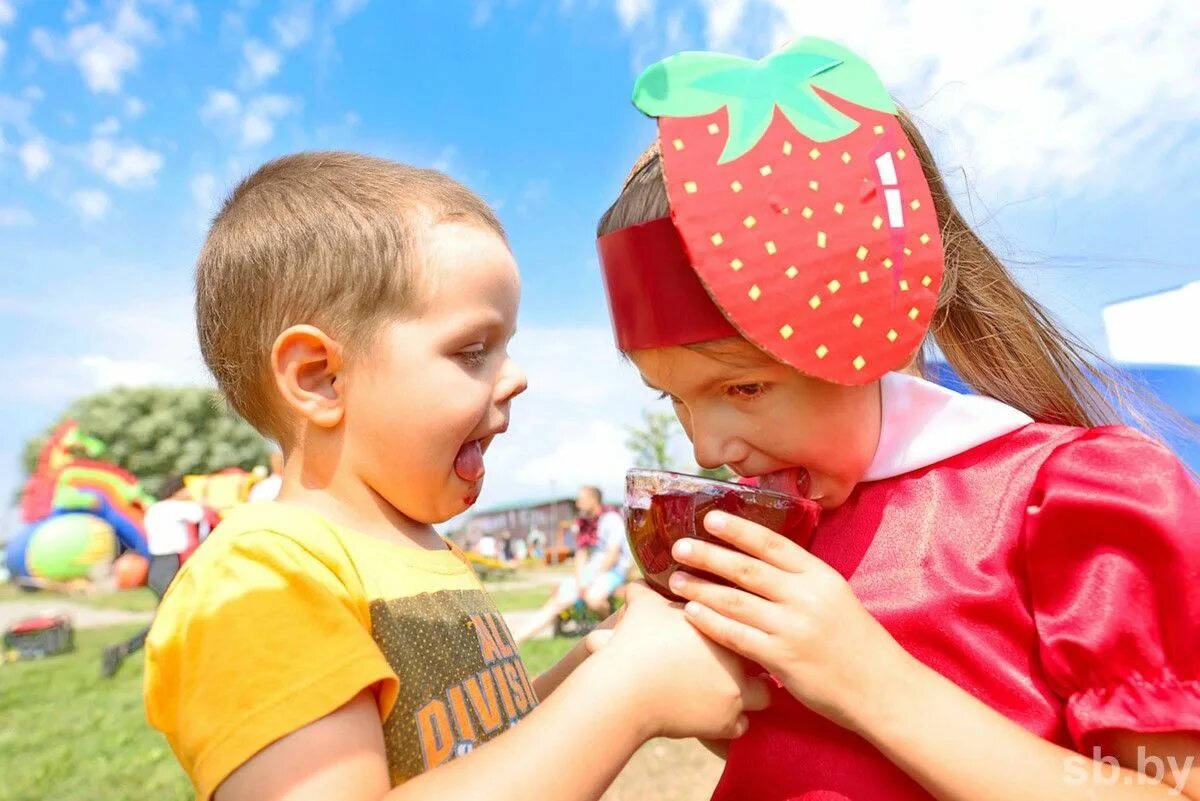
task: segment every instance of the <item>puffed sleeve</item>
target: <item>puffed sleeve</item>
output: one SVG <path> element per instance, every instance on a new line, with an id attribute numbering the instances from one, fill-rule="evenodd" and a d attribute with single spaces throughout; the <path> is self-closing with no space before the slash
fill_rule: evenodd
<path id="1" fill-rule="evenodd" d="M 1041 662 L 1053 688 L 1064 698 L 1067 726 L 1077 748 L 1088 753 L 1092 736 L 1107 729 L 1139 732 L 1200 731 L 1200 487 L 1185 466 L 1164 446 L 1126 427 L 1111 426 L 1093 429 L 1056 449 L 1042 466 L 1029 500 L 1024 533 L 1025 555 Z"/>

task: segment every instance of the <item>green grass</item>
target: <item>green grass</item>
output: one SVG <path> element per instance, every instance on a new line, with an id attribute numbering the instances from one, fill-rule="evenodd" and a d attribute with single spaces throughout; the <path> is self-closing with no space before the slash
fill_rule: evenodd
<path id="1" fill-rule="evenodd" d="M 506 612 L 539 609 L 549 598 L 554 587 L 537 587 L 535 588 L 513 588 L 489 589 L 489 593 L 501 612 Z"/>
<path id="2" fill-rule="evenodd" d="M 527 641 L 521 648 L 521 655 L 530 676 L 535 676 L 550 667 L 580 641 L 575 638 L 558 637 L 550 639 L 543 639 Z"/>
<path id="3" fill-rule="evenodd" d="M 51 798 L 86 798 L 90 801 L 181 801 L 192 797 L 190 785 L 162 737 L 145 723 L 141 685 L 143 670 L 140 659 L 130 659 L 113 680 L 99 678 L 100 654 L 104 646 L 120 641 L 135 632 L 138 626 L 122 626 L 76 632 L 76 652 L 43 660 L 0 665 L 0 801 L 32 801 Z M 533 640 L 521 649 L 532 676 L 546 669 L 571 648 L 577 639 Z"/>
<path id="4" fill-rule="evenodd" d="M 93 594 L 67 594 L 44 590 L 33 592 L 27 592 L 10 583 L 2 583 L 0 587 L 0 602 L 13 600 L 46 602 L 50 603 L 66 601 L 96 608 L 127 611 L 150 611 L 155 608 L 156 600 L 154 593 L 149 588 L 145 587 L 122 591 L 100 592 Z"/>
<path id="5" fill-rule="evenodd" d="M 141 690 L 142 668 L 140 661 L 131 659 L 112 681 L 99 678 L 101 649 L 138 631 L 135 625 L 76 632 L 77 652 L 43 660 L 4 665 L 0 672 L 0 780 L 0 801 L 87 797 L 99 801 L 126 799 L 188 799 L 191 785 L 178 767 L 165 741 L 145 723 Z"/>

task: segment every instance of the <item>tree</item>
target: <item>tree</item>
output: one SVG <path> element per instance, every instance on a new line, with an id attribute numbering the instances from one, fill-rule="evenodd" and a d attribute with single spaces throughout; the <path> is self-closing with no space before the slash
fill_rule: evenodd
<path id="1" fill-rule="evenodd" d="M 631 451 L 636 466 L 664 470 L 674 470 L 674 461 L 670 454 L 670 446 L 678 421 L 673 414 L 644 409 L 642 426 L 627 426 L 629 434 L 625 446 Z"/>
<path id="2" fill-rule="evenodd" d="M 43 434 L 27 441 L 22 463 L 27 474 L 35 469 L 39 452 L 47 438 L 63 419 L 76 419 L 82 432 L 100 440 L 107 447 L 99 458 L 127 469 L 141 480 L 151 493 L 156 493 L 166 476 L 211 473 L 229 467 L 248 469 L 269 463 L 270 446 L 250 425 L 230 411 L 214 391 L 197 387 L 140 387 L 114 389 L 77 399 Z"/>
<path id="3" fill-rule="evenodd" d="M 705 477 L 725 481 L 732 480 L 735 476 L 733 471 L 724 464 L 716 468 L 700 468 L 698 474 Z"/>
<path id="4" fill-rule="evenodd" d="M 647 409 L 643 413 L 643 425 L 639 427 L 631 426 L 627 428 L 629 435 L 626 441 L 626 447 L 632 452 L 636 466 L 640 467 L 667 470 L 675 470 L 675 462 L 670 454 L 672 441 L 677 429 L 677 418 L 671 413 L 657 412 Z M 716 468 L 697 468 L 697 474 L 709 478 L 728 481 L 736 475 L 726 466 L 722 465 Z"/>

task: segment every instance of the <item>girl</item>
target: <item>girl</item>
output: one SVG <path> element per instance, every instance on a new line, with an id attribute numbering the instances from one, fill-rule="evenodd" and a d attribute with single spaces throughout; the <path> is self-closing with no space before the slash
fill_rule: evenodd
<path id="1" fill-rule="evenodd" d="M 730 744 L 716 799 L 855 799 L 1200 799 L 1200 639 L 1200 491 L 1186 469 L 1165 447 L 1127 427 L 1107 399 L 1118 387 L 1085 362 L 1087 352 L 1022 291 L 955 209 L 926 144 L 863 60 L 832 43 L 806 38 L 759 62 L 712 54 L 683 53 L 648 68 L 635 86 L 634 103 L 659 121 L 659 143 L 642 158 L 599 226 L 599 247 L 617 341 L 650 386 L 669 397 L 703 467 L 727 465 L 739 474 L 802 493 L 823 506 L 822 520 L 807 550 L 750 521 L 712 512 L 705 527 L 730 548 L 692 540 L 679 541 L 673 554 L 684 566 L 722 576 L 728 587 L 679 571 L 671 581 L 698 630 L 769 671 L 779 687 L 770 709 L 753 715 L 748 733 Z M 921 347 L 934 344 L 979 395 L 962 396 L 922 379 Z"/>

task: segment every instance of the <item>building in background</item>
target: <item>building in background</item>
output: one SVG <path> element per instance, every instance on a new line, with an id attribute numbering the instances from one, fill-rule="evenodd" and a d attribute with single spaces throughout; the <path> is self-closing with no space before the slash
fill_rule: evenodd
<path id="1" fill-rule="evenodd" d="M 476 511 L 458 528 L 448 535 L 453 541 L 466 550 L 471 550 L 486 535 L 500 540 L 505 531 L 515 540 L 527 540 L 531 530 L 538 529 L 545 537 L 545 549 L 549 562 L 559 561 L 575 549 L 570 528 L 576 517 L 575 496 L 560 496 L 543 499 L 527 499 Z"/>

